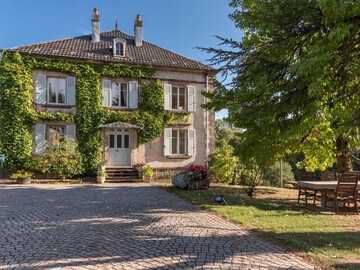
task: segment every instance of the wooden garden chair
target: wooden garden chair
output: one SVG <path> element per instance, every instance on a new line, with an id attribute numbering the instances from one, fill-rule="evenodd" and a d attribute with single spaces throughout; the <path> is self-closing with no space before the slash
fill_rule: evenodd
<path id="1" fill-rule="evenodd" d="M 308 203 L 308 198 L 313 198 L 313 204 L 315 204 L 317 190 L 309 189 L 310 188 L 299 187 L 298 200 L 298 205 L 300 202 L 300 200 L 303 200 L 307 205 Z M 299 172 L 299 181 L 315 181 L 315 176 L 314 172 Z M 304 196 L 304 198 L 301 198 L 301 196 Z"/>
<path id="2" fill-rule="evenodd" d="M 356 214 L 359 214 L 358 209 L 357 200 L 358 190 L 357 190 L 359 178 L 359 173 L 344 173 L 339 175 L 338 183 L 336 189 L 325 189 L 325 207 L 327 206 L 327 202 L 331 201 L 334 202 L 334 207 L 337 214 L 338 214 L 339 204 L 342 204 L 343 207 L 348 206 L 352 203 Z"/>
<path id="3" fill-rule="evenodd" d="M 325 171 L 321 173 L 321 180 L 324 181 L 338 181 L 338 174 L 335 172 Z"/>

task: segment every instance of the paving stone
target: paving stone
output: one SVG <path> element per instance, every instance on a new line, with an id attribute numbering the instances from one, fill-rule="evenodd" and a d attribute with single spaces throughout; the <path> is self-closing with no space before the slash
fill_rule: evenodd
<path id="1" fill-rule="evenodd" d="M 316 269 L 301 259 L 277 246 L 266 242 L 233 224 L 225 220 L 201 210 L 167 192 L 156 187 L 145 184 L 68 185 L 36 185 L 22 186 L 0 184 L 0 269 L 159 269 Z"/>

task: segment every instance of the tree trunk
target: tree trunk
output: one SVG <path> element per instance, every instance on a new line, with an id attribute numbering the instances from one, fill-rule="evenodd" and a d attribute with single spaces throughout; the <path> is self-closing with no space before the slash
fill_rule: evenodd
<path id="1" fill-rule="evenodd" d="M 343 173 L 352 171 L 352 165 L 350 153 L 348 145 L 348 141 L 347 143 L 343 138 L 337 138 L 336 144 L 338 153 L 337 158 L 338 173 Z"/>
<path id="2" fill-rule="evenodd" d="M 237 165 L 235 165 L 233 173 L 233 177 L 232 180 L 231 185 L 236 185 L 237 183 L 237 177 L 238 179 L 237 174 Z"/>

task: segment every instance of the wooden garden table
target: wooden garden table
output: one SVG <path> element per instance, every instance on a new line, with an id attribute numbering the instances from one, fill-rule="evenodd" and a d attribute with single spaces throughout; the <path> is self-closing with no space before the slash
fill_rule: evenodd
<path id="1" fill-rule="evenodd" d="M 321 206 L 324 210 L 326 208 L 325 201 L 325 190 L 328 189 L 333 189 L 335 190 L 337 186 L 337 181 L 290 181 L 292 182 L 288 182 L 288 183 L 293 185 L 296 186 L 314 190 L 317 190 L 321 192 Z M 358 184 L 359 186 L 360 184 L 360 180 Z"/>

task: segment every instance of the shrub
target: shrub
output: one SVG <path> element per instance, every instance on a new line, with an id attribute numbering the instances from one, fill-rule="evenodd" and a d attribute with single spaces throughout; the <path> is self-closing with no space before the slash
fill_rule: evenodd
<path id="1" fill-rule="evenodd" d="M 280 186 L 280 164 L 278 161 L 276 164 L 270 167 L 268 167 L 264 168 L 263 173 L 263 185 L 278 186 Z M 284 184 L 289 181 L 294 181 L 294 173 L 292 172 L 292 168 L 290 164 L 287 162 L 283 162 L 283 169 L 282 167 L 283 175 L 283 182 Z"/>
<path id="2" fill-rule="evenodd" d="M 240 178 L 241 182 L 239 182 L 243 185 L 243 189 L 245 192 L 249 197 L 253 197 L 253 194 L 256 189 L 257 186 L 261 183 L 262 177 L 263 168 L 257 165 L 247 165 L 244 170 L 242 170 Z"/>
<path id="3" fill-rule="evenodd" d="M 223 183 L 229 183 L 233 182 L 236 168 L 240 166 L 239 158 L 238 157 L 233 155 L 233 150 L 228 146 L 229 147 L 224 147 L 220 149 L 218 149 L 212 157 L 212 164 L 210 170 L 212 175 L 214 175 L 215 179 Z M 236 180 L 235 178 L 234 184 L 236 184 Z"/>
<path id="4" fill-rule="evenodd" d="M 22 179 L 30 177 L 34 176 L 33 175 L 33 173 L 25 171 L 26 170 L 20 170 L 15 173 L 11 174 L 10 179 Z"/>
<path id="5" fill-rule="evenodd" d="M 35 172 L 44 173 L 55 174 L 57 178 L 65 179 L 70 178 L 83 172 L 82 161 L 81 155 L 77 150 L 77 144 L 71 141 L 64 140 L 66 141 L 47 146 L 43 154 L 38 156 L 34 157 L 33 168 Z"/>

